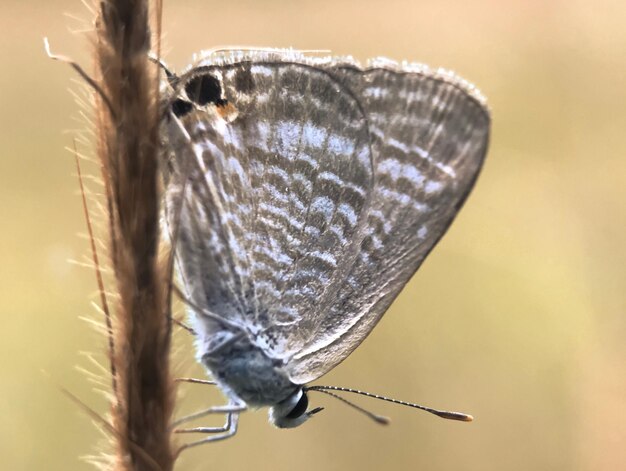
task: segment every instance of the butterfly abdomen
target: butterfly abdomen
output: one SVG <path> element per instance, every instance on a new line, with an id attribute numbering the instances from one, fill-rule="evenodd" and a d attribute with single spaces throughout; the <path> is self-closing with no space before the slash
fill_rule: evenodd
<path id="1" fill-rule="evenodd" d="M 201 358 L 204 365 L 209 369 L 216 380 L 232 392 L 249 406 L 271 406 L 284 400 L 296 391 L 300 387 L 291 382 L 282 368 L 282 361 L 268 357 L 261 348 L 252 344 L 248 339 L 241 339 L 236 342 L 214 352 L 205 354 Z"/>

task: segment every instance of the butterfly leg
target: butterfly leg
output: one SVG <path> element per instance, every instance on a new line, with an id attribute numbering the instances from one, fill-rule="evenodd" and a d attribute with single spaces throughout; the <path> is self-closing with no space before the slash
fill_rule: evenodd
<path id="1" fill-rule="evenodd" d="M 178 450 L 178 455 L 186 449 L 207 443 L 223 440 L 231 437 L 236 434 L 238 426 L 239 415 L 241 411 L 245 410 L 245 406 L 240 404 L 232 404 L 227 406 L 215 407 L 186 417 L 177 421 L 179 423 L 183 420 L 185 421 L 206 415 L 212 413 L 219 413 L 228 410 L 225 424 L 221 427 L 197 427 L 175 430 L 176 433 L 196 433 L 215 434 L 193 442 L 183 444 Z"/>
<path id="2" fill-rule="evenodd" d="M 246 410 L 246 405 L 239 403 L 235 403 L 222 406 L 216 406 L 188 415 L 180 418 L 173 422 L 173 426 L 176 427 L 181 424 L 195 420 L 204 417 L 208 415 L 217 414 L 229 414 L 238 413 Z M 177 430 L 177 433 L 185 433 L 180 430 Z M 195 431 L 192 429 L 181 429 L 184 430 L 190 430 Z"/>

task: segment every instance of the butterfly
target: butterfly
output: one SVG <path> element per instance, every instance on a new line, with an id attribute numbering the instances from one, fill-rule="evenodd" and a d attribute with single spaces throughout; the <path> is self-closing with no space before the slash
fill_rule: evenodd
<path id="1" fill-rule="evenodd" d="M 450 72 L 377 58 L 362 66 L 351 58 L 316 57 L 291 50 L 227 50 L 201 54 L 181 76 L 168 72 L 162 95 L 163 166 L 166 221 L 175 244 L 177 270 L 191 314 L 198 358 L 230 400 L 228 422 L 221 434 L 202 441 L 210 441 L 234 434 L 238 413 L 248 407 L 269 407 L 270 422 L 281 428 L 298 426 L 321 409 L 308 410 L 307 386 L 344 360 L 368 335 L 453 221 L 476 181 L 487 150 L 491 117 L 481 94 L 471 85 Z"/>

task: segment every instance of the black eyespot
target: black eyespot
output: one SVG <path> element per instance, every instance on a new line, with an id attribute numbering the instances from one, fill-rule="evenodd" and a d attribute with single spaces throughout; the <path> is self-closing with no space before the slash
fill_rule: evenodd
<path id="1" fill-rule="evenodd" d="M 181 99 L 176 99 L 171 105 L 171 110 L 173 114 L 177 117 L 181 117 L 187 114 L 192 111 L 193 107 L 192 103 Z"/>
<path id="2" fill-rule="evenodd" d="M 286 416 L 286 418 L 291 419 L 295 419 L 303 415 L 306 411 L 308 407 L 308 397 L 304 391 L 301 397 L 296 405 Z"/>
<path id="3" fill-rule="evenodd" d="M 221 98 L 222 91 L 219 80 L 215 77 L 209 74 L 204 74 L 192 78 L 185 86 L 186 93 L 189 99 L 195 103 L 202 106 L 212 103 L 218 106 L 223 106 L 228 102 Z"/>

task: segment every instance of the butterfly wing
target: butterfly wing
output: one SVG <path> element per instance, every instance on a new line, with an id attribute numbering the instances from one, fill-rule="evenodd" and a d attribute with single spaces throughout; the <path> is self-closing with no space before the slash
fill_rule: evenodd
<path id="1" fill-rule="evenodd" d="M 184 80 L 207 74 L 217 79 L 222 90 L 216 104 L 225 101 L 236 111 L 210 106 L 192 111 L 175 122 L 184 128 L 184 138 L 176 131 L 170 132 L 174 176 L 188 175 L 190 183 L 181 215 L 178 251 L 182 274 L 193 301 L 224 318 L 244 325 L 256 344 L 270 357 L 282 360 L 292 381 L 303 384 L 322 375 L 344 359 L 364 339 L 448 227 L 473 185 L 487 149 L 489 115 L 478 97 L 459 81 L 420 69 L 403 70 L 377 65 L 364 70 L 345 61 L 309 59 L 295 54 L 233 53 L 226 57 L 206 57 Z M 168 191 L 174 201 L 181 187 L 179 180 Z M 182 171 L 181 160 L 194 162 L 190 169 Z"/>
<path id="2" fill-rule="evenodd" d="M 309 339 L 320 314 L 317 306 L 331 282 L 336 282 L 357 257 L 359 246 L 358 235 L 365 224 L 365 212 L 373 184 L 373 166 L 368 125 L 358 100 L 328 71 L 307 64 L 255 57 L 254 59 L 228 62 L 205 61 L 180 79 L 207 89 L 216 79 L 222 92 L 212 100 L 220 105 L 194 109 L 173 120 L 168 132 L 171 150 L 168 185 L 169 214 L 180 214 L 177 251 L 181 275 L 194 304 L 245 327 L 253 341 L 272 358 L 286 359 L 296 354 Z M 186 178 L 187 186 L 183 210 L 175 211 L 175 203 L 179 198 Z M 211 337 L 213 333 L 202 333 L 212 320 L 207 319 L 198 328 L 200 336 Z M 212 339 L 200 340 L 209 350 Z"/>
<path id="3" fill-rule="evenodd" d="M 385 63 L 374 63 L 365 71 L 353 66 L 339 65 L 331 67 L 333 72 L 357 97 L 367 118 L 374 166 L 374 185 L 365 224 L 359 231 L 360 251 L 343 283 L 338 283 L 320 304 L 322 314 L 317 318 L 314 332 L 302 350 L 290 360 L 288 367 L 291 380 L 301 384 L 314 380 L 328 371 L 349 355 L 370 332 L 449 226 L 468 195 L 477 177 L 487 150 L 490 119 L 481 97 L 465 83 L 445 72 L 434 73 L 417 66 L 400 69 Z"/>

